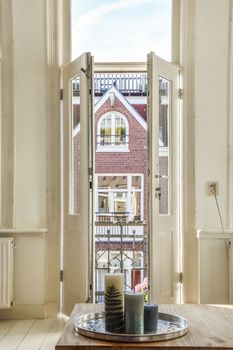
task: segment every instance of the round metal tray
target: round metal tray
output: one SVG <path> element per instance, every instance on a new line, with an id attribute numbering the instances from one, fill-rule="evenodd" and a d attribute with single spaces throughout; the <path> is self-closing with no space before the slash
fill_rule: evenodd
<path id="1" fill-rule="evenodd" d="M 156 333 L 133 334 L 119 333 L 112 333 L 105 330 L 105 313 L 103 312 L 96 313 L 86 314 L 75 318 L 74 323 L 74 327 L 76 332 L 80 334 L 91 338 L 105 340 L 109 341 L 128 342 L 149 342 L 167 340 L 176 338 L 182 336 L 188 332 L 188 322 L 183 318 L 176 315 L 169 314 L 165 313 L 158 313 L 158 325 Z"/>

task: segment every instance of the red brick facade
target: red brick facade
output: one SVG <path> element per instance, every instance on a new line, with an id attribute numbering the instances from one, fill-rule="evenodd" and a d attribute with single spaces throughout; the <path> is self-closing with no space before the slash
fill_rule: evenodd
<path id="1" fill-rule="evenodd" d="M 95 112 L 95 133 L 96 137 L 95 148 L 97 150 L 95 154 L 95 172 L 104 174 L 111 173 L 119 174 L 123 173 L 129 174 L 131 173 L 144 174 L 144 220 L 147 219 L 147 148 L 147 132 L 145 129 L 135 118 L 117 97 L 116 97 L 114 105 L 112 107 L 109 99 Z M 111 111 L 118 112 L 124 115 L 127 119 L 129 126 L 129 152 L 98 152 L 97 147 L 97 126 L 100 118 L 106 113 Z"/>

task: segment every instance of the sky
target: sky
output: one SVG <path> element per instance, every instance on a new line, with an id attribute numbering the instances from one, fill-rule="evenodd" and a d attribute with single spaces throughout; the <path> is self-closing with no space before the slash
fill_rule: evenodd
<path id="1" fill-rule="evenodd" d="M 134 61 L 132 62 L 146 61 L 147 53 L 153 51 L 159 56 L 170 61 L 171 51 L 171 0 L 72 0 L 72 58 L 74 59 L 85 52 L 91 52 L 96 62 L 101 62 Z"/>

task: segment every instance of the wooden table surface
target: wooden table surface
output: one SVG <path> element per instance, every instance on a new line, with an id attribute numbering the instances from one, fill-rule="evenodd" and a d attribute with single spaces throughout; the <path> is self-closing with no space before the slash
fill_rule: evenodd
<path id="1" fill-rule="evenodd" d="M 77 304 L 74 309 L 68 322 L 65 327 L 61 336 L 56 346 L 56 350 L 67 350 L 71 349 L 84 350 L 108 350 L 112 349 L 131 350 L 138 348 L 147 350 L 164 348 L 173 350 L 180 349 L 184 350 L 189 348 L 196 349 L 233 349 L 233 307 L 223 307 L 204 305 L 193 304 L 175 305 L 159 305 L 159 311 L 178 315 L 183 317 L 189 322 L 189 330 L 187 334 L 178 338 L 170 340 L 156 342 L 142 343 L 122 343 L 97 340 L 80 335 L 74 331 L 73 320 L 75 316 L 93 312 L 103 311 L 103 304 Z"/>

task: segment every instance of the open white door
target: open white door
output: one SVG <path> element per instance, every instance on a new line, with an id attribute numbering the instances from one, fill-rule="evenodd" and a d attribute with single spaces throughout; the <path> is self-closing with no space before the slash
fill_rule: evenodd
<path id="1" fill-rule="evenodd" d="M 180 273 L 181 269 L 179 231 L 179 202 L 178 198 L 179 178 L 178 154 L 179 146 L 178 128 L 179 94 L 179 68 L 168 62 L 158 57 L 153 52 L 148 55 L 148 94 L 149 166 L 149 221 L 150 243 L 150 275 L 151 301 L 159 303 L 171 303 L 180 302 Z"/>
<path id="2" fill-rule="evenodd" d="M 91 209 L 92 205 L 91 200 L 92 162 L 92 117 L 93 109 L 92 86 L 92 70 L 93 64 L 91 54 L 85 53 L 74 61 L 63 68 L 63 89 L 64 93 L 63 104 L 63 139 L 64 159 L 63 166 L 64 170 L 63 187 L 63 212 L 64 210 L 63 238 L 63 312 L 69 316 L 76 302 L 86 302 L 91 295 L 90 286 L 90 282 L 91 278 L 90 274 L 91 266 L 90 256 L 92 256 L 90 249 L 90 243 L 92 215 Z"/>

